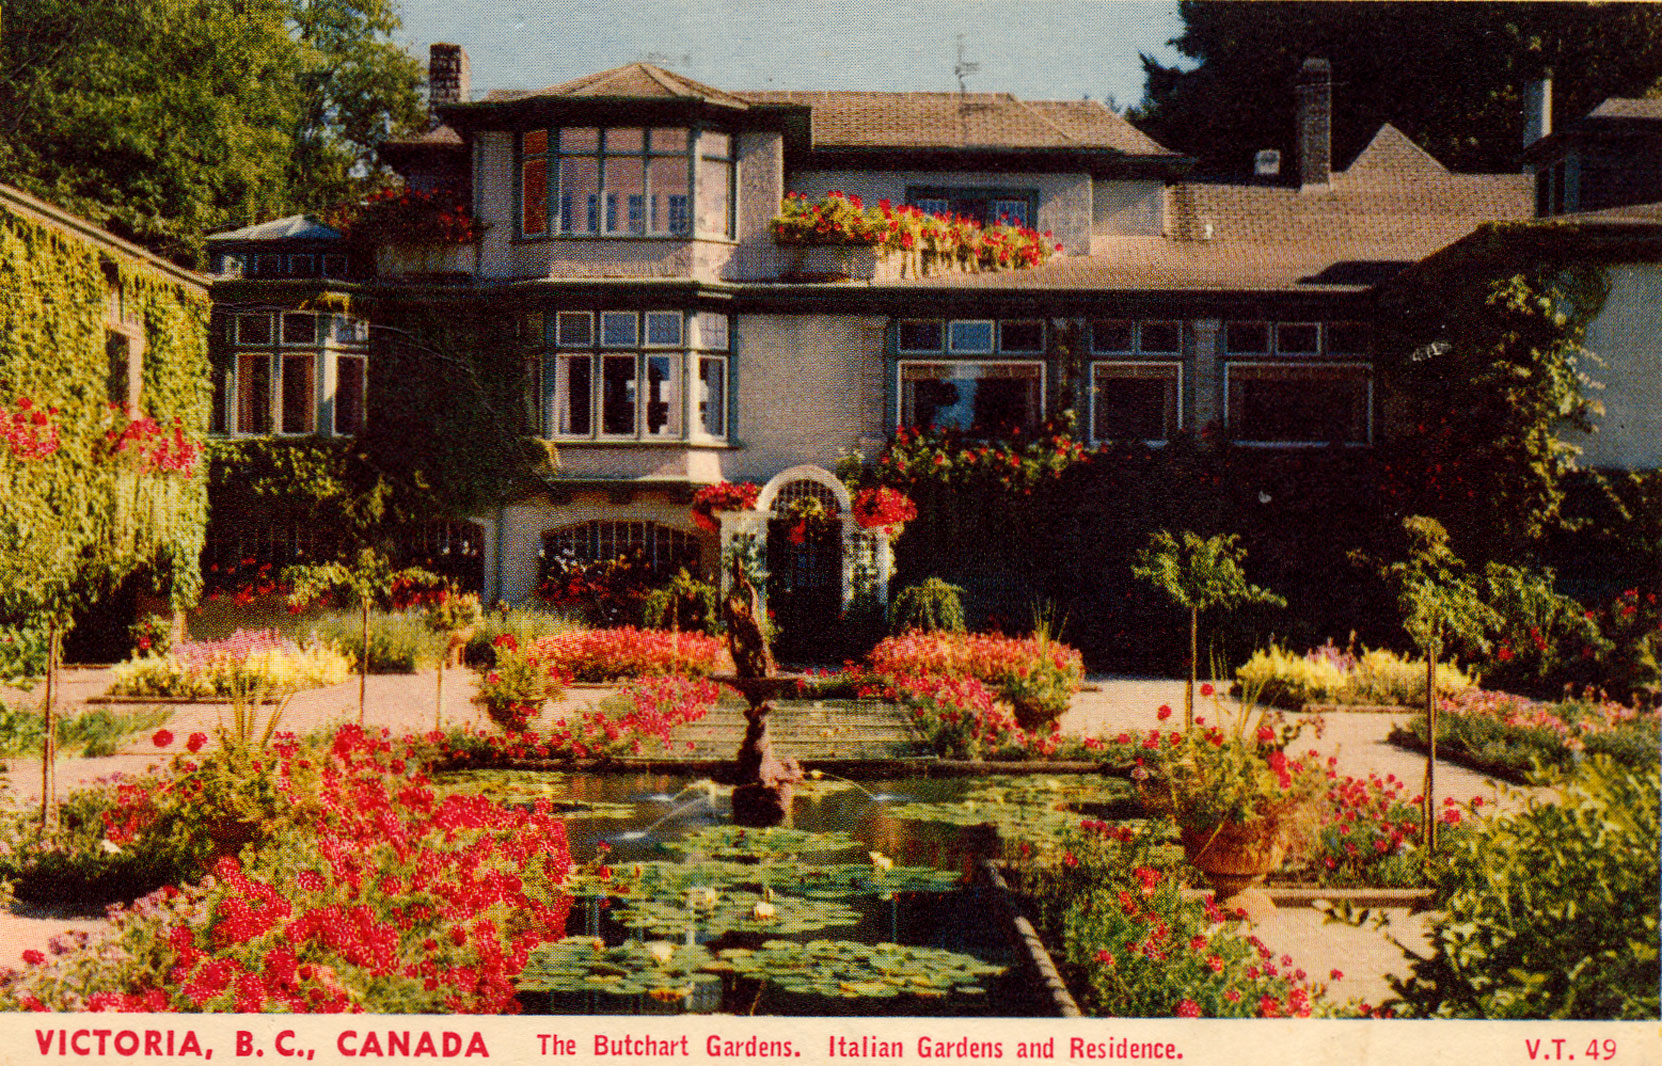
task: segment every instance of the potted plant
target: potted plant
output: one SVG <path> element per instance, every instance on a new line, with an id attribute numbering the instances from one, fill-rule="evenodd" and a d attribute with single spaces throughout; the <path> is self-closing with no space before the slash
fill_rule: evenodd
<path id="1" fill-rule="evenodd" d="M 525 732 L 546 703 L 564 694 L 564 679 L 556 670 L 545 663 L 535 644 L 522 648 L 510 634 L 502 634 L 493 641 L 494 661 L 490 667 L 480 670 L 478 687 L 474 700 L 494 723 L 508 732 Z"/>
<path id="2" fill-rule="evenodd" d="M 1211 882 L 1220 903 L 1252 914 L 1274 908 L 1263 894 L 1251 891 L 1309 834 L 1314 800 L 1326 789 L 1326 771 L 1313 758 L 1288 755 L 1287 748 L 1313 720 L 1288 720 L 1282 713 L 1244 708 L 1229 723 L 1208 725 L 1198 718 L 1194 729 L 1166 733 L 1150 730 L 1131 774 L 1146 807 L 1176 822 L 1187 859 Z"/>

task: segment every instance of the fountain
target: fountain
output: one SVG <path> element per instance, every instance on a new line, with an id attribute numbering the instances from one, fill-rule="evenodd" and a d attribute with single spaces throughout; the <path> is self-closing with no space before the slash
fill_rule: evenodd
<path id="1" fill-rule="evenodd" d="M 745 736 L 726 782 L 735 786 L 732 798 L 733 823 L 740 826 L 765 828 L 779 825 L 789 820 L 794 787 L 804 777 L 796 758 L 774 754 L 769 734 L 769 720 L 774 700 L 804 679 L 801 675 L 779 673 L 763 625 L 764 616 L 760 598 L 741 559 L 736 553 L 731 562 L 731 587 L 723 604 L 728 643 L 735 667 L 733 675 L 716 675 L 713 679 L 737 690 L 747 700 Z"/>

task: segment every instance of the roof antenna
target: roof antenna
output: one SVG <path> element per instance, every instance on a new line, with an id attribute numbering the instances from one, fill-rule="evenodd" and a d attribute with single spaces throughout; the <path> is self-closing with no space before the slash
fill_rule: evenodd
<path id="1" fill-rule="evenodd" d="M 957 61 L 954 68 L 954 73 L 958 82 L 960 95 L 967 95 L 966 77 L 971 74 L 978 73 L 980 68 L 979 62 L 966 61 L 965 57 L 964 34 L 960 33 L 956 36 L 957 48 Z"/>

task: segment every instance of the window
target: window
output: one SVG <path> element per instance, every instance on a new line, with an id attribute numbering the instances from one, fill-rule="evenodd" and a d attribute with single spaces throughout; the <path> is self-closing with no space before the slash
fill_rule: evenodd
<path id="1" fill-rule="evenodd" d="M 1181 428 L 1182 367 L 1179 362 L 1097 362 L 1092 367 L 1091 429 L 1093 439 L 1100 441 L 1115 440 L 1165 441 L 1171 439 Z"/>
<path id="2" fill-rule="evenodd" d="M 1361 355 L 1367 353 L 1368 347 L 1369 332 L 1366 324 L 1355 322 L 1335 322 L 1325 324 L 1324 329 L 1327 353 L 1338 355 Z"/>
<path id="3" fill-rule="evenodd" d="M 520 135 L 520 167 L 521 234 L 525 236 L 539 236 L 547 233 L 549 181 L 548 132 L 544 130 L 534 130 Z"/>
<path id="4" fill-rule="evenodd" d="M 608 354 L 602 357 L 601 388 L 601 434 L 611 436 L 633 436 L 636 431 L 637 356 L 633 354 Z"/>
<path id="5" fill-rule="evenodd" d="M 295 345 L 316 345 L 319 341 L 317 323 L 317 317 L 310 313 L 301 312 L 281 314 L 282 344 L 286 346 Z"/>
<path id="6" fill-rule="evenodd" d="M 1125 353 L 1166 354 L 1174 355 L 1181 352 L 1182 340 L 1182 323 L 1178 321 L 1152 321 L 1136 322 L 1128 320 L 1094 320 L 1091 324 L 1091 344 L 1093 352 L 1113 354 Z"/>
<path id="7" fill-rule="evenodd" d="M 726 437 L 726 357 L 701 354 L 699 361 L 698 414 L 701 430 L 707 436 L 721 438 Z"/>
<path id="8" fill-rule="evenodd" d="M 646 330 L 646 345 L 656 347 L 679 347 L 682 343 L 682 333 L 683 317 L 680 312 L 649 312 L 645 314 Z"/>
<path id="9" fill-rule="evenodd" d="M 530 238 L 554 233 L 573 236 L 606 236 L 689 235 L 692 231 L 692 132 L 684 128 L 596 127 L 569 127 L 526 131 L 519 136 L 519 167 L 520 235 Z M 730 148 L 713 142 L 707 148 L 701 144 L 700 155 L 725 158 L 727 174 L 718 198 L 724 203 L 731 198 Z M 698 139 L 702 142 L 718 135 L 705 134 Z M 699 159 L 701 185 L 705 168 Z"/>
<path id="10" fill-rule="evenodd" d="M 290 275 L 298 277 L 310 277 L 316 275 L 316 257 L 311 254 L 297 254 L 291 256 L 289 263 Z"/>
<path id="11" fill-rule="evenodd" d="M 943 330 L 942 323 L 935 321 L 901 321 L 898 327 L 898 349 L 902 352 L 940 352 L 943 348 Z"/>
<path id="12" fill-rule="evenodd" d="M 348 271 L 348 261 L 346 256 L 341 254 L 323 254 L 322 259 L 322 272 L 325 277 L 332 278 L 340 278 L 345 277 Z"/>
<path id="13" fill-rule="evenodd" d="M 307 434 L 315 431 L 317 402 L 316 377 L 317 355 L 309 352 L 302 354 L 285 354 L 281 360 L 282 373 L 281 388 L 281 431 L 286 434 Z"/>
<path id="14" fill-rule="evenodd" d="M 644 360 L 646 374 L 645 419 L 645 434 L 650 437 L 680 438 L 681 434 L 681 357 L 677 354 L 650 354 Z"/>
<path id="15" fill-rule="evenodd" d="M 556 318 L 556 345 L 563 347 L 589 347 L 593 341 L 593 316 L 586 312 L 560 312 Z"/>
<path id="16" fill-rule="evenodd" d="M 592 398 L 592 357 L 586 354 L 578 356 L 564 355 L 556 357 L 555 404 L 554 424 L 556 433 L 563 436 L 589 436 L 593 433 Z"/>
<path id="17" fill-rule="evenodd" d="M 323 433 L 345 435 L 360 433 L 367 423 L 367 350 L 369 327 L 367 321 L 350 315 L 304 312 L 244 313 L 234 315 L 228 332 L 236 344 L 244 346 L 214 371 L 214 406 L 210 431 L 243 435 Z M 262 351 L 246 350 L 252 344 L 262 345 Z"/>
<path id="18" fill-rule="evenodd" d="M 999 323 L 999 350 L 1005 352 L 1038 352 L 1043 350 L 1044 342 L 1044 333 L 1042 321 L 1004 321 Z"/>
<path id="19" fill-rule="evenodd" d="M 564 557 L 581 562 L 598 562 L 627 557 L 636 558 L 658 577 L 666 577 L 682 566 L 697 573 L 701 553 L 698 539 L 694 534 L 649 522 L 596 520 L 548 532 L 543 537 L 545 558 L 552 560 Z"/>
<path id="20" fill-rule="evenodd" d="M 1269 341 L 1270 333 L 1268 324 L 1263 322 L 1227 322 L 1225 328 L 1225 350 L 1230 353 L 1249 354 L 1268 354 L 1270 350 Z"/>
<path id="21" fill-rule="evenodd" d="M 734 164 L 731 135 L 707 130 L 698 134 L 697 211 L 697 229 L 699 233 L 721 237 L 733 237 Z"/>
<path id="22" fill-rule="evenodd" d="M 270 344 L 272 340 L 272 317 L 268 314 L 257 314 L 243 313 L 235 316 L 235 340 L 241 344 Z"/>
<path id="23" fill-rule="evenodd" d="M 236 364 L 236 432 L 248 434 L 264 434 L 272 431 L 271 417 L 272 357 L 268 352 L 250 353 L 238 353 Z"/>
<path id="24" fill-rule="evenodd" d="M 106 327 L 106 353 L 108 365 L 107 392 L 109 402 L 120 405 L 130 417 L 137 417 L 143 382 L 143 353 L 145 345 L 144 333 L 124 324 L 116 328 Z"/>
<path id="25" fill-rule="evenodd" d="M 1031 227 L 1037 218 L 1038 195 L 1036 189 L 913 186 L 906 189 L 906 202 L 927 214 L 934 215 L 964 216 L 984 225 L 1003 223 Z"/>
<path id="26" fill-rule="evenodd" d="M 989 436 L 1002 435 L 1016 429 L 1026 432 L 1038 429 L 1043 417 L 1043 363 L 1034 360 L 1019 362 L 904 362 L 900 364 L 900 423 L 906 426 L 952 429 Z"/>
<path id="27" fill-rule="evenodd" d="M 1288 355 L 1311 355 L 1318 354 L 1320 350 L 1319 335 L 1319 325 L 1306 323 L 1283 323 L 1276 326 L 1276 349 L 1279 354 Z"/>
<path id="28" fill-rule="evenodd" d="M 352 435 L 362 432 L 366 425 L 367 360 L 364 356 L 340 355 L 336 359 L 336 384 L 333 409 L 333 432 L 337 435 Z"/>
<path id="29" fill-rule="evenodd" d="M 631 347 L 636 345 L 638 334 L 638 318 L 634 312 L 608 312 L 601 315 L 601 346 L 606 347 Z"/>
<path id="30" fill-rule="evenodd" d="M 984 354 L 993 352 L 994 325 L 992 321 L 972 321 L 954 321 L 950 323 L 948 329 L 949 351 L 958 354 Z"/>
<path id="31" fill-rule="evenodd" d="M 1366 443 L 1371 441 L 1372 423 L 1371 415 L 1372 397 L 1370 369 L 1362 364 L 1226 363 L 1227 419 L 1232 437 L 1250 443 Z"/>

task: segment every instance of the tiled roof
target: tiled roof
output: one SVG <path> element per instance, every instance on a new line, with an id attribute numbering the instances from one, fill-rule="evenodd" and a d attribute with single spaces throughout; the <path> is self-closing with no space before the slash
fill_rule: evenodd
<path id="1" fill-rule="evenodd" d="M 1041 267 L 979 274 L 960 274 L 894 283 L 905 287 L 1032 291 L 1216 292 L 1361 292 L 1401 271 L 1417 258 L 1399 246 L 1299 240 L 1252 242 L 1179 242 L 1156 237 L 1126 237 L 1094 240 L 1091 256 L 1056 257 Z"/>
<path id="2" fill-rule="evenodd" d="M 634 63 L 625 66 L 577 78 L 557 85 L 534 91 L 510 90 L 494 90 L 486 94 L 485 102 L 502 102 L 533 98 L 698 99 L 728 107 L 742 109 L 748 106 L 739 96 L 692 80 L 647 63 Z"/>
<path id="3" fill-rule="evenodd" d="M 230 241 L 298 239 L 309 240 L 338 240 L 342 235 L 339 231 L 307 215 L 294 215 L 245 227 L 232 231 L 210 235 L 205 239 L 209 242 Z"/>
<path id="4" fill-rule="evenodd" d="M 816 148 L 1017 149 L 1108 149 L 1136 155 L 1171 154 L 1105 106 L 1095 101 L 1051 101 L 1025 102 L 1007 93 L 966 93 L 814 91 L 764 91 L 739 94 L 754 104 L 794 104 L 812 107 L 813 141 Z"/>
<path id="5" fill-rule="evenodd" d="M 1386 125 L 1346 171 L 1334 174 L 1330 188 L 1305 190 L 1261 184 L 1179 183 L 1168 188 L 1166 237 L 1095 238 L 1090 256 L 1056 257 L 1040 268 L 979 275 L 955 275 L 906 283 L 919 286 L 1155 291 L 1355 291 L 1376 285 L 1487 222 L 1530 219 L 1534 211 L 1531 179 L 1521 174 L 1475 175 L 1452 173 L 1393 128 Z"/>
<path id="6" fill-rule="evenodd" d="M 450 148 L 460 149 L 465 145 L 461 137 L 450 125 L 442 124 L 415 137 L 403 138 L 390 138 L 380 143 L 382 147 Z"/>
<path id="7" fill-rule="evenodd" d="M 1627 98 L 1611 97 L 1604 101 L 1586 117 L 1592 119 L 1641 120 L 1662 120 L 1662 99 Z"/>

